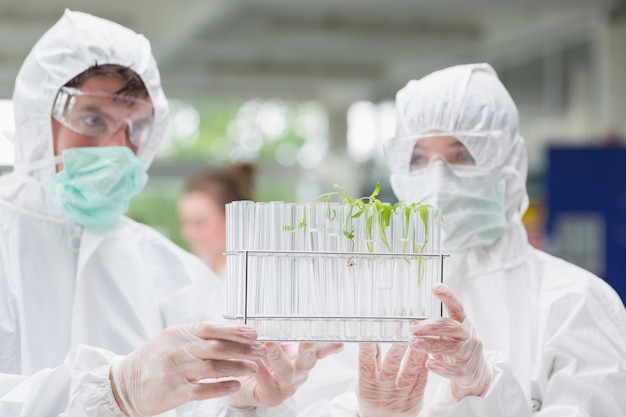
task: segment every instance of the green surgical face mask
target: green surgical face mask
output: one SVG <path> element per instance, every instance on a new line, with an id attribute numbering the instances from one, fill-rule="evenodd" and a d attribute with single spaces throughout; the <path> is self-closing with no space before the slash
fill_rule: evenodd
<path id="1" fill-rule="evenodd" d="M 62 154 L 64 169 L 43 183 L 54 201 L 74 222 L 86 227 L 105 228 L 110 228 L 114 226 L 120 215 L 124 214 L 128 209 L 131 198 L 141 191 L 145 185 L 148 177 L 142 164 L 128 147 L 85 147 L 66 149 Z"/>

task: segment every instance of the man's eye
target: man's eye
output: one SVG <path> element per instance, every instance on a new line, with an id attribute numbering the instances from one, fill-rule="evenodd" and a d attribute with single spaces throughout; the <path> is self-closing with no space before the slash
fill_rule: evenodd
<path id="1" fill-rule="evenodd" d="M 96 115 L 85 115 L 79 119 L 80 128 L 85 129 L 89 131 L 89 133 L 100 134 L 106 132 L 106 121 L 103 117 Z"/>
<path id="2" fill-rule="evenodd" d="M 100 126 L 105 124 L 104 118 L 103 118 L 99 116 L 92 115 L 94 116 L 88 116 L 83 119 L 86 124 L 94 126 Z"/>

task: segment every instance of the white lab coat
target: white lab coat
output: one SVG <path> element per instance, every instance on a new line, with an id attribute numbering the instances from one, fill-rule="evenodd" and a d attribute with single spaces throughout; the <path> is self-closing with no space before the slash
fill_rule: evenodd
<path id="1" fill-rule="evenodd" d="M 0 177 L 0 417 L 77 416 L 121 416 L 112 395 L 107 373 L 111 364 L 172 324 L 205 320 L 218 320 L 211 287 L 218 280 L 200 260 L 180 249 L 152 229 L 123 217 L 112 231 L 102 232 L 85 229 L 75 224 L 54 206 L 40 182 L 54 174 L 50 110 L 58 88 L 93 64 L 115 63 L 128 66 L 140 75 L 147 87 L 155 109 L 155 124 L 150 142 L 137 155 L 147 168 L 153 159 L 167 122 L 167 104 L 161 88 L 158 72 L 146 38 L 118 25 L 83 13 L 66 11 L 63 17 L 40 39 L 26 59 L 17 77 L 14 95 L 16 130 L 13 137 L 16 149 L 15 172 Z M 294 414 L 289 406 L 243 412 L 229 411 L 223 399 L 187 404 L 164 415 L 262 415 L 283 416 Z"/>
<path id="2" fill-rule="evenodd" d="M 509 228 L 492 246 L 455 253 L 444 263 L 444 281 L 456 294 L 483 344 L 487 359 L 493 365 L 494 379 L 483 397 L 470 396 L 456 402 L 451 396 L 447 380 L 430 373 L 421 417 L 530 416 L 534 405 L 537 417 L 611 417 L 625 415 L 626 407 L 626 310 L 616 292 L 601 279 L 587 271 L 531 247 L 521 220 L 528 201 L 525 185 L 527 160 L 523 139 L 519 133 L 517 109 L 491 67 L 486 64 L 454 66 L 434 73 L 418 81 L 411 81 L 398 93 L 396 101 L 396 137 L 415 137 L 431 128 L 446 132 L 498 132 L 498 135 L 462 135 L 458 137 L 472 154 L 478 165 L 498 169 L 506 178 L 506 215 Z M 354 393 L 347 393 L 333 400 L 325 415 L 339 416 L 354 415 L 356 408 Z M 394 190 L 401 200 L 403 190 Z"/>

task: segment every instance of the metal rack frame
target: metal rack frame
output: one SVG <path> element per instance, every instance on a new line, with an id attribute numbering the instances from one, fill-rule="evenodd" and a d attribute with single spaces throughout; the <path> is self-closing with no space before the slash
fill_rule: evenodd
<path id="1" fill-rule="evenodd" d="M 245 258 L 244 281 L 244 311 L 243 315 L 224 315 L 223 317 L 230 320 L 243 320 L 243 324 L 248 324 L 248 320 L 297 320 L 320 321 L 405 321 L 423 320 L 429 317 L 385 316 L 305 316 L 283 315 L 248 315 L 248 308 L 249 282 L 248 265 L 250 256 L 278 256 L 302 258 L 308 257 L 311 258 L 327 257 L 348 258 L 374 258 L 385 257 L 393 259 L 396 258 L 438 258 L 440 263 L 439 266 L 439 282 L 443 284 L 443 269 L 444 259 L 450 255 L 444 254 L 417 254 L 413 253 L 349 252 L 305 251 L 250 250 L 234 250 L 223 253 L 227 256 L 239 255 L 243 254 Z M 443 306 L 440 301 L 440 313 L 443 317 Z"/>

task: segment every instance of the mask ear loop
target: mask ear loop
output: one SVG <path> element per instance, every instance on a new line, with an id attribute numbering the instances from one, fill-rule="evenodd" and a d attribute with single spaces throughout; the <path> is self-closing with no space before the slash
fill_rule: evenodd
<path id="1" fill-rule="evenodd" d="M 51 158 L 45 158 L 40 160 L 25 164 L 14 165 L 14 172 L 22 174 L 35 171 L 49 167 L 51 165 L 55 166 L 63 162 L 63 155 L 58 155 Z"/>
<path id="2" fill-rule="evenodd" d="M 57 165 L 58 164 L 63 163 L 63 155 L 58 155 L 52 158 L 45 158 L 40 160 L 25 164 L 14 165 L 14 172 L 22 174 L 39 170 L 47 167 L 51 164 Z M 6 130 L 2 132 L 2 133 L 5 138 L 15 146 L 15 137 L 14 133 Z"/>

